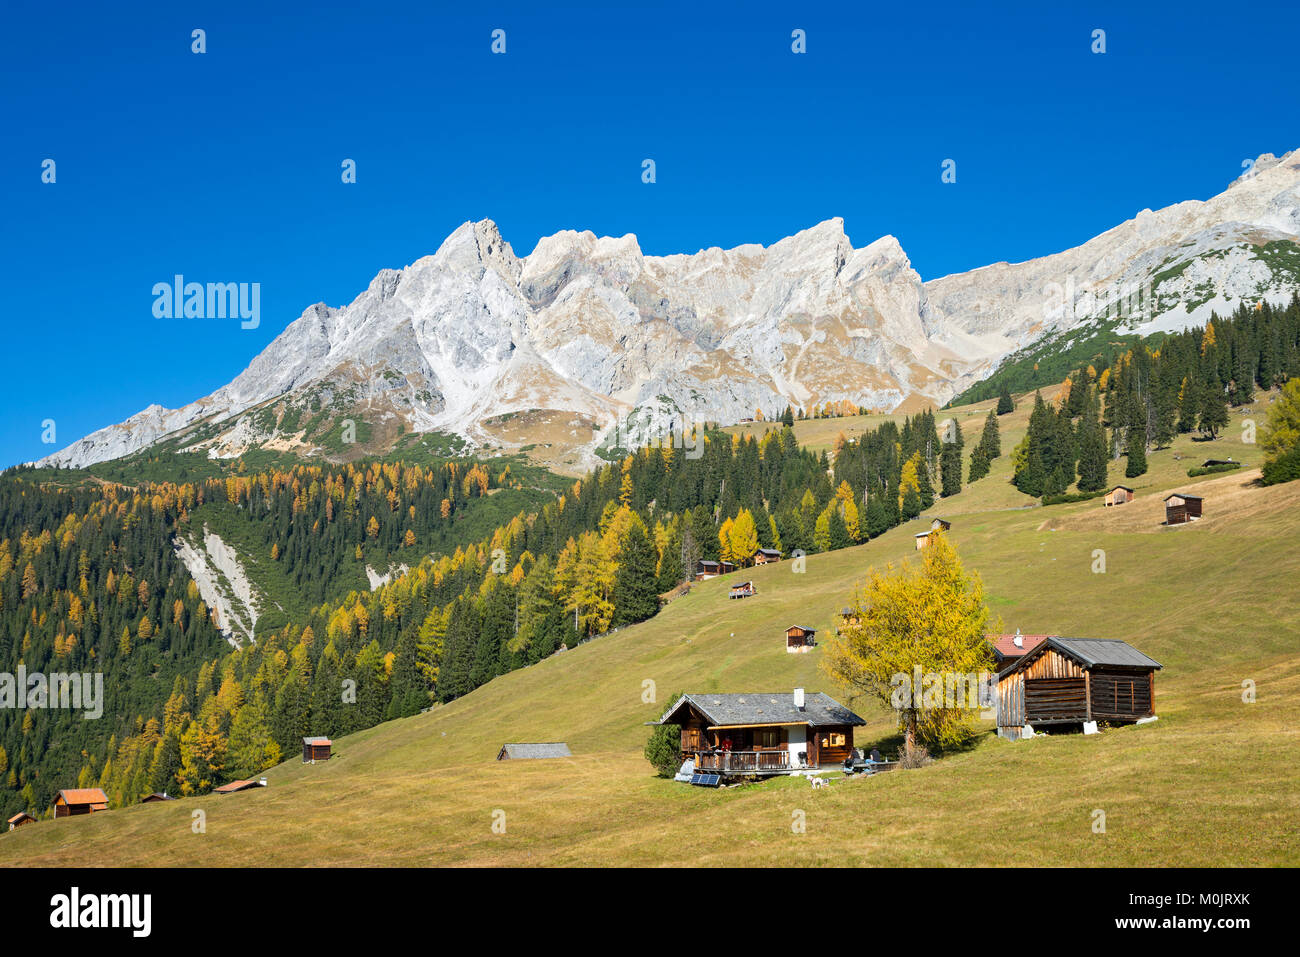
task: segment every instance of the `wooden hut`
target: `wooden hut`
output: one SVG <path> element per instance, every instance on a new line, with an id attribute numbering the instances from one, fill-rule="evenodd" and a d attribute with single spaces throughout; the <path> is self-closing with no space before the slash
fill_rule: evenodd
<path id="1" fill-rule="evenodd" d="M 12 831 L 27 824 L 36 822 L 37 819 L 26 811 L 21 811 L 8 819 L 8 830 Z"/>
<path id="2" fill-rule="evenodd" d="M 1130 502 L 1134 499 L 1135 494 L 1133 489 L 1122 485 L 1118 485 L 1107 492 L 1103 499 L 1105 507 L 1115 506 L 1125 504 Z"/>
<path id="3" fill-rule="evenodd" d="M 256 779 L 237 780 L 213 789 L 214 793 L 223 795 L 258 787 L 266 787 L 267 783 L 265 778 Z"/>
<path id="4" fill-rule="evenodd" d="M 332 741 L 326 737 L 316 736 L 302 738 L 303 744 L 302 759 L 303 763 L 313 763 L 328 760 L 331 756 Z"/>
<path id="5" fill-rule="evenodd" d="M 931 522 L 928 530 L 918 533 L 914 537 L 915 549 L 920 550 L 928 545 L 932 536 L 936 533 L 941 532 L 947 532 L 951 527 L 951 523 L 945 520 L 935 518 Z"/>
<path id="6" fill-rule="evenodd" d="M 751 597 L 756 594 L 756 589 L 752 581 L 747 581 L 731 586 L 729 593 L 729 598 L 733 599 Z"/>
<path id="7" fill-rule="evenodd" d="M 548 743 L 508 743 L 503 745 L 497 756 L 498 761 L 510 759 L 551 759 L 571 756 L 571 752 L 566 743 L 562 742 L 550 742 Z"/>
<path id="8" fill-rule="evenodd" d="M 791 653 L 804 653 L 815 646 L 815 629 L 805 626 L 793 625 L 786 630 L 786 652 Z"/>
<path id="9" fill-rule="evenodd" d="M 762 565 L 779 562 L 782 557 L 781 551 L 774 549 L 760 548 L 754 553 L 753 560 L 755 565 Z"/>
<path id="10" fill-rule="evenodd" d="M 141 798 L 141 803 L 154 803 L 174 800 L 176 799 L 165 792 L 153 792 Z"/>
<path id="11" fill-rule="evenodd" d="M 54 816 L 57 818 L 82 815 L 108 810 L 108 800 L 104 791 L 98 788 L 78 788 L 61 790 L 57 793 L 54 803 Z"/>
<path id="12" fill-rule="evenodd" d="M 701 560 L 697 565 L 695 576 L 695 581 L 701 581 L 724 574 L 734 572 L 736 567 L 734 563 L 725 561 Z"/>
<path id="13" fill-rule="evenodd" d="M 1166 517 L 1166 525 L 1184 524 L 1200 518 L 1202 514 L 1202 497 L 1183 493 L 1175 493 L 1165 497 Z"/>
<path id="14" fill-rule="evenodd" d="M 709 694 L 684 694 L 654 725 L 679 725 L 683 757 L 693 760 L 695 771 L 729 777 L 769 776 L 841 764 L 853 751 L 853 727 L 864 725 L 864 720 L 822 692 L 806 695 L 801 687 L 789 693 Z"/>
<path id="15" fill-rule="evenodd" d="M 998 673 L 996 710 L 998 735 L 1014 740 L 1023 736 L 1027 727 L 1088 726 L 1098 721 L 1110 724 L 1130 723 L 1154 716 L 1154 672 L 1163 666 L 1123 641 L 1108 639 L 1084 639 L 1049 636 Z"/>

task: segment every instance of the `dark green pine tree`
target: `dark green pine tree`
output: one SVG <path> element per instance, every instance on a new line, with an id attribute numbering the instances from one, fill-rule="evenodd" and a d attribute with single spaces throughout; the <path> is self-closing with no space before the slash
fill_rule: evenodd
<path id="1" fill-rule="evenodd" d="M 629 529 L 620 551 L 613 592 L 615 610 L 612 624 L 617 626 L 641 621 L 653 616 L 659 609 L 658 588 L 655 574 L 656 552 L 654 545 L 646 531 L 639 524 L 633 523 Z"/>
<path id="2" fill-rule="evenodd" d="M 787 405 L 782 415 L 781 420 L 782 424 L 789 427 L 792 427 L 795 421 L 791 407 Z"/>
<path id="3" fill-rule="evenodd" d="M 1212 377 L 1203 389 L 1198 420 L 1198 429 L 1212 439 L 1217 438 L 1218 433 L 1229 424 L 1229 416 L 1226 399 L 1219 383 Z"/>
<path id="4" fill-rule="evenodd" d="M 1085 405 L 1080 424 L 1079 447 L 1078 488 L 1080 492 L 1094 492 L 1104 490 L 1107 482 L 1107 453 L 1105 433 L 1099 419 L 1098 401 L 1095 396 L 1090 394 L 1085 400 Z"/>
<path id="5" fill-rule="evenodd" d="M 1015 404 L 1008 387 L 1005 383 L 999 396 L 996 411 L 996 415 L 1003 415 L 1014 411 Z"/>
<path id="6" fill-rule="evenodd" d="M 990 469 L 990 462 L 986 453 L 984 444 L 980 442 L 973 451 L 970 462 L 968 482 L 973 483 L 986 476 Z"/>
<path id="7" fill-rule="evenodd" d="M 1127 478 L 1135 478 L 1147 472 L 1145 429 L 1131 426 L 1128 430 L 1127 443 L 1127 461 L 1125 473 Z"/>

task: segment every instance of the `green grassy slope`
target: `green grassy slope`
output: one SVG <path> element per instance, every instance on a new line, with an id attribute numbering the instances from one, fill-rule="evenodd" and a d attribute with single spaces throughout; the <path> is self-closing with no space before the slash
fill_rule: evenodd
<path id="1" fill-rule="evenodd" d="M 648 729 L 675 691 L 784 691 L 797 686 L 842 695 L 818 669 L 821 651 L 793 657 L 783 651 L 783 630 L 794 621 L 826 629 L 867 566 L 912 558 L 913 522 L 858 548 L 811 557 L 802 575 L 788 562 L 741 573 L 757 582 L 758 597 L 729 602 L 726 577 L 697 586 L 654 618 L 505 676 L 446 706 L 339 740 L 334 761 L 313 767 L 291 761 L 270 771 L 268 789 L 140 806 L 86 818 L 46 821 L 0 837 L 0 865 L 617 864 L 1254 865 L 1299 863 L 1300 607 L 1290 599 L 1300 575 L 1300 485 L 1251 488 L 1252 473 L 1186 479 L 1192 456 L 1252 458 L 1235 422 L 1224 439 L 1154 453 L 1134 504 L 1105 511 L 1097 501 L 1042 509 L 1008 487 L 1006 455 L 986 479 L 932 510 L 953 520 L 952 537 L 966 563 L 984 577 L 993 613 L 1011 629 L 1127 639 L 1166 665 L 1157 678 L 1158 723 L 1090 736 L 1057 736 L 1009 744 L 985 734 L 975 748 L 923 768 L 814 790 L 796 778 L 713 792 L 657 779 L 640 754 Z M 1167 490 L 1195 485 L 1207 501 L 1204 521 L 1166 530 L 1159 500 Z M 495 763 L 502 742 L 567 740 L 575 757 L 556 761 Z M 854 703 L 869 721 L 856 743 L 889 747 L 896 735 L 891 716 L 868 702 Z M 1026 411 L 1004 419 L 1004 449 L 1015 443 Z M 1243 704 L 1240 687 L 1247 678 L 1257 684 L 1258 702 Z M 1096 548 L 1106 551 L 1107 573 L 1092 573 Z M 191 832 L 196 809 L 206 813 L 206 834 Z M 1106 812 L 1106 833 L 1093 833 L 1094 811 Z M 642 701 L 645 681 L 654 681 L 659 700 Z M 805 834 L 791 831 L 797 811 L 807 820 Z M 496 812 L 504 812 L 505 833 L 492 830 Z"/>

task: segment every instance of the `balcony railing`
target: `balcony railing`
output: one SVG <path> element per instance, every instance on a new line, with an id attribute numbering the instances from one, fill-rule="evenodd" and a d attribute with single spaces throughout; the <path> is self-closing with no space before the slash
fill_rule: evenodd
<path id="1" fill-rule="evenodd" d="M 700 752 L 695 757 L 695 767 L 697 771 L 736 772 L 761 772 L 790 770 L 790 756 L 788 750 L 768 750 L 766 751 L 726 751 Z"/>

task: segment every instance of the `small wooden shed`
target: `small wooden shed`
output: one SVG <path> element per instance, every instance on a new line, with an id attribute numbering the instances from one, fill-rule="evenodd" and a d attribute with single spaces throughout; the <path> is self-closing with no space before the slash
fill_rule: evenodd
<path id="1" fill-rule="evenodd" d="M 1107 507 L 1125 504 L 1132 501 L 1135 496 L 1134 489 L 1121 485 L 1117 485 L 1104 495 L 1104 506 Z"/>
<path id="2" fill-rule="evenodd" d="M 1023 736 L 1026 727 L 1078 726 L 1093 722 L 1114 724 L 1131 723 L 1154 715 L 1154 672 L 1163 666 L 1122 640 L 1066 638 L 1051 635 L 998 673 L 996 711 L 999 736 L 1015 740 Z"/>
<path id="3" fill-rule="evenodd" d="M 926 547 L 929 543 L 932 536 L 938 532 L 947 532 L 951 527 L 951 523 L 942 519 L 935 518 L 931 521 L 929 530 L 918 533 L 914 536 L 915 546 L 915 550 L 920 550 Z"/>
<path id="4" fill-rule="evenodd" d="M 803 653 L 815 646 L 815 629 L 805 626 L 794 625 L 789 627 L 786 632 L 786 652 L 791 653 Z"/>
<path id="5" fill-rule="evenodd" d="M 141 798 L 141 803 L 154 803 L 174 800 L 176 799 L 165 792 L 153 792 Z"/>
<path id="6" fill-rule="evenodd" d="M 331 757 L 331 749 L 332 743 L 329 738 L 320 736 L 303 738 L 303 746 L 302 759 L 303 763 L 312 763 L 327 760 Z"/>
<path id="7" fill-rule="evenodd" d="M 54 803 L 54 815 L 57 818 L 82 815 L 108 810 L 108 799 L 104 791 L 98 788 L 77 788 L 61 790 L 57 793 Z"/>
<path id="8" fill-rule="evenodd" d="M 779 562 L 782 557 L 782 553 L 777 549 L 759 548 L 754 554 L 753 559 L 755 565 L 762 565 Z"/>
<path id="9" fill-rule="evenodd" d="M 8 830 L 12 831 L 27 824 L 36 822 L 37 819 L 26 811 L 21 811 L 8 819 Z"/>
<path id="10" fill-rule="evenodd" d="M 1183 493 L 1175 493 L 1165 497 L 1166 517 L 1166 525 L 1184 524 L 1202 517 L 1202 497 Z"/>
<path id="11" fill-rule="evenodd" d="M 696 567 L 695 581 L 701 581 L 717 576 L 734 572 L 736 567 L 734 563 L 727 561 L 701 560 Z"/>
<path id="12" fill-rule="evenodd" d="M 571 752 L 566 743 L 562 742 L 547 742 L 543 743 L 507 743 L 503 745 L 497 756 L 497 761 L 512 759 L 549 759 L 567 757 L 572 757 Z"/>

